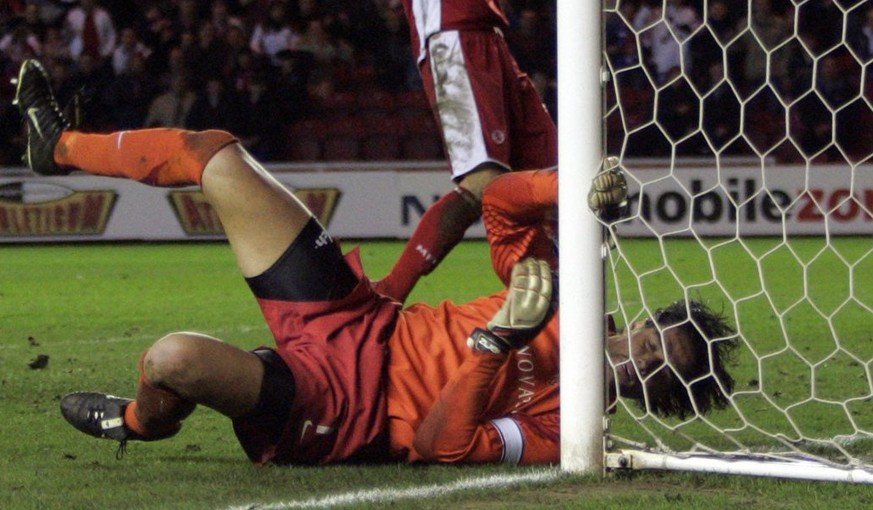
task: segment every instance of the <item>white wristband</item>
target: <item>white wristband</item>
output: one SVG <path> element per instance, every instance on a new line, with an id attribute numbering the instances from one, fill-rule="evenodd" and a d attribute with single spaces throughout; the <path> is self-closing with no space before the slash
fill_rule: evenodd
<path id="1" fill-rule="evenodd" d="M 504 417 L 490 421 L 500 435 L 503 443 L 503 453 L 501 462 L 510 465 L 518 465 L 522 457 L 524 449 L 524 437 L 521 428 L 517 422 L 510 417 Z"/>

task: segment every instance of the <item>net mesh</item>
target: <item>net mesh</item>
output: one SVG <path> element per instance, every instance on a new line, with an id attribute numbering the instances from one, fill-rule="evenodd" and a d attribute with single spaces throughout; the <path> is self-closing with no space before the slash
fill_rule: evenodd
<path id="1" fill-rule="evenodd" d="M 696 408 L 684 418 L 658 416 L 650 404 L 619 397 L 609 418 L 609 447 L 633 446 L 663 452 L 701 452 L 811 459 L 834 465 L 873 469 L 873 244 L 866 235 L 873 225 L 873 169 L 868 161 L 873 153 L 873 67 L 873 5 L 866 1 L 712 0 L 641 1 L 604 1 L 605 65 L 608 72 L 605 119 L 607 153 L 619 155 L 628 174 L 632 216 L 611 226 L 618 239 L 607 260 L 607 308 L 619 327 L 656 318 L 656 310 L 678 300 L 698 300 L 722 315 L 738 332 L 729 370 L 735 381 L 725 409 L 702 413 Z M 610 369 L 618 380 L 623 367 L 611 359 Z M 707 338 L 709 349 L 728 337 Z M 699 378 L 682 381 L 689 390 Z"/>

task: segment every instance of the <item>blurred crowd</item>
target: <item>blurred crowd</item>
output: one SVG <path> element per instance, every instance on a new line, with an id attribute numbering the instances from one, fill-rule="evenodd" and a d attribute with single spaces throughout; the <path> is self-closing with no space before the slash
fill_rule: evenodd
<path id="1" fill-rule="evenodd" d="M 15 89 L 11 83 L 23 59 L 37 57 L 48 67 L 60 106 L 78 101 L 82 129 L 98 132 L 143 127 L 220 128 L 230 130 L 256 155 L 265 160 L 312 159 L 429 158 L 442 156 L 438 133 L 421 89 L 419 74 L 411 55 L 408 27 L 400 0 L 3 0 L 0 15 L 0 164 L 18 165 L 23 141 L 20 119 L 10 104 Z M 501 0 L 514 28 L 506 36 L 520 60 L 549 98 L 554 84 L 554 1 Z M 369 148 L 360 138 L 375 130 L 384 138 Z M 411 139 L 405 152 L 400 138 L 408 133 L 428 141 L 420 147 Z M 324 143 L 340 141 L 344 134 L 355 137 L 354 146 Z M 307 138 L 293 147 L 288 140 L 293 136 Z M 309 150 L 304 142 L 310 140 L 316 145 Z"/>
<path id="2" fill-rule="evenodd" d="M 622 0 L 613 2 L 606 19 L 607 58 L 616 85 L 610 91 L 607 122 L 609 150 L 633 156 L 708 155 L 718 154 L 767 156 L 782 162 L 815 161 L 859 161 L 873 155 L 873 130 L 857 128 L 873 124 L 873 3 L 862 0 L 810 0 L 803 2 L 785 0 Z"/>
<path id="3" fill-rule="evenodd" d="M 426 159 L 443 157 L 438 131 L 422 93 L 418 71 L 411 56 L 407 23 L 399 0 L 5 0 L 0 7 L 0 165 L 18 165 L 23 142 L 20 120 L 10 102 L 15 90 L 11 83 L 23 58 L 39 57 L 48 67 L 61 105 L 78 102 L 82 129 L 97 131 L 161 126 L 228 129 L 263 160 Z M 863 1 L 810 0 L 799 5 L 791 0 L 621 0 L 606 3 L 605 31 L 607 63 L 615 80 L 607 100 L 607 150 L 635 156 L 706 155 L 711 153 L 768 155 L 783 161 L 861 158 L 873 152 L 870 131 L 855 128 L 873 122 L 873 5 Z M 554 117 L 556 113 L 555 0 L 499 0 L 511 20 L 507 40 L 522 69 L 531 75 Z"/>

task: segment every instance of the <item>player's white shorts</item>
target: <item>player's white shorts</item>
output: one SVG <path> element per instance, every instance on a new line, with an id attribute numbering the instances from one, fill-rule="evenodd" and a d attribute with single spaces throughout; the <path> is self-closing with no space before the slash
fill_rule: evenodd
<path id="1" fill-rule="evenodd" d="M 554 168 L 557 164 L 557 133 L 555 125 L 529 77 L 520 71 L 501 34 L 496 31 L 451 30 L 433 34 L 428 40 L 428 52 L 421 69 L 427 96 L 439 120 L 453 177 L 456 181 L 483 163 L 492 162 L 513 170 Z"/>

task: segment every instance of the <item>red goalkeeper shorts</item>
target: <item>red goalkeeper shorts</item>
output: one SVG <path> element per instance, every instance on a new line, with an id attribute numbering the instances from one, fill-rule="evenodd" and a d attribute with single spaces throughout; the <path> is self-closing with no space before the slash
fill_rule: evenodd
<path id="1" fill-rule="evenodd" d="M 293 377 L 293 397 L 285 417 L 245 416 L 234 420 L 234 428 L 241 444 L 251 460 L 258 463 L 322 464 L 326 463 L 385 460 L 387 455 L 386 381 L 387 341 L 393 331 L 399 308 L 398 304 L 374 292 L 364 274 L 357 249 L 343 257 L 337 245 L 322 234 L 319 225 L 309 237 L 304 232 L 289 250 L 302 249 L 304 254 L 281 258 L 277 264 L 291 267 L 276 267 L 266 278 L 294 279 L 299 287 L 311 286 L 321 273 L 327 286 L 338 285 L 335 276 L 350 269 L 357 279 L 351 291 L 340 297 L 323 300 L 286 300 L 280 296 L 258 297 L 260 287 L 250 282 L 276 343 L 275 350 L 290 370 Z M 300 299 L 308 297 L 305 290 Z M 294 272 L 306 273 L 295 277 Z"/>

